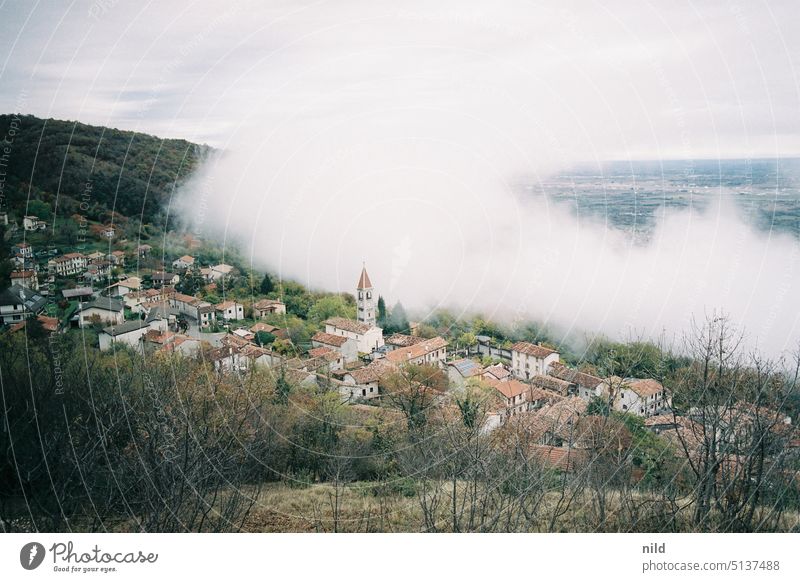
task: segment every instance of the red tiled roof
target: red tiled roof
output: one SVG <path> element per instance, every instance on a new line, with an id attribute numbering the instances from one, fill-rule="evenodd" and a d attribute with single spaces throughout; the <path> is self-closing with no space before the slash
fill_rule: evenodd
<path id="1" fill-rule="evenodd" d="M 642 398 L 645 398 L 661 392 L 665 389 L 663 387 L 658 381 L 651 379 L 642 379 L 638 380 L 625 381 L 625 385 Z"/>
<path id="2" fill-rule="evenodd" d="M 500 380 L 509 377 L 511 373 L 504 367 L 500 364 L 496 364 L 485 369 L 483 374 L 489 374 L 494 377 Z"/>
<path id="3" fill-rule="evenodd" d="M 328 345 L 332 345 L 338 347 L 340 347 L 345 344 L 349 339 L 343 336 L 338 336 L 333 334 L 329 334 L 324 332 L 319 332 L 310 338 L 314 341 Z"/>
<path id="4" fill-rule="evenodd" d="M 505 382 L 493 381 L 489 382 L 495 389 L 507 399 L 509 399 L 525 393 L 530 390 L 531 387 L 517 380 L 513 380 L 503 381 Z"/>
<path id="5" fill-rule="evenodd" d="M 391 345 L 402 347 L 408 347 L 424 341 L 424 338 L 417 336 L 408 335 L 399 333 L 395 333 L 387 338 L 385 341 L 386 344 Z"/>
<path id="6" fill-rule="evenodd" d="M 550 369 L 549 373 L 555 377 L 590 389 L 594 389 L 604 381 L 601 378 L 569 368 L 559 363 L 555 363 Z"/>
<path id="7" fill-rule="evenodd" d="M 366 270 L 365 265 L 363 268 L 358 282 L 357 289 L 367 289 L 372 288 L 372 285 Z"/>
<path id="8" fill-rule="evenodd" d="M 256 333 L 260 332 L 264 332 L 271 333 L 279 330 L 281 328 L 262 322 L 258 322 L 249 328 L 251 332 Z"/>
<path id="9" fill-rule="evenodd" d="M 325 325 L 330 325 L 339 329 L 358 334 L 363 334 L 370 330 L 371 326 L 357 321 L 339 317 L 335 317 L 329 319 L 324 322 Z"/>
<path id="10" fill-rule="evenodd" d="M 357 384 L 366 384 L 379 381 L 381 377 L 385 376 L 395 370 L 394 365 L 384 359 L 380 359 L 372 362 L 367 366 L 347 372 Z"/>
<path id="11" fill-rule="evenodd" d="M 447 347 L 447 341 L 440 337 L 435 337 L 413 345 L 407 348 L 402 348 L 396 349 L 387 353 L 386 357 L 391 363 L 398 364 L 416 359 L 443 348 Z"/>
<path id="12" fill-rule="evenodd" d="M 321 347 L 313 348 L 308 351 L 309 358 L 321 358 L 326 360 L 329 362 L 339 359 L 341 355 L 328 347 L 322 346 Z"/>
<path id="13" fill-rule="evenodd" d="M 542 359 L 552 354 L 557 354 L 558 352 L 549 348 L 539 345 L 535 345 L 528 342 L 518 342 L 511 347 L 512 351 L 516 351 L 524 354 L 529 355 Z"/>
<path id="14" fill-rule="evenodd" d="M 253 304 L 253 308 L 261 310 L 262 309 L 267 309 L 272 306 L 279 305 L 284 305 L 281 301 L 270 299 L 263 299 Z"/>
<path id="15" fill-rule="evenodd" d="M 545 389 L 554 391 L 564 395 L 568 393 L 571 383 L 556 377 L 540 375 L 535 375 L 530 378 L 530 383 Z"/>

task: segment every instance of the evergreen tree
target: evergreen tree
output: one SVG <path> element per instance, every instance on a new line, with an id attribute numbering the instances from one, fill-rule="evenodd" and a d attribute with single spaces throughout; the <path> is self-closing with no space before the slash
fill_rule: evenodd
<path id="1" fill-rule="evenodd" d="M 269 274 L 265 273 L 264 277 L 261 282 L 260 286 L 260 290 L 262 294 L 267 294 L 271 293 L 274 289 L 274 285 L 272 280 Z"/>
<path id="2" fill-rule="evenodd" d="M 184 275 L 176 286 L 177 290 L 182 293 L 190 295 L 195 295 L 199 290 L 203 288 L 205 281 L 201 274 L 195 269 L 189 269 Z"/>
<path id="3" fill-rule="evenodd" d="M 387 316 L 385 300 L 382 296 L 379 296 L 377 303 L 377 323 L 378 327 L 384 328 L 386 324 L 386 318 Z"/>

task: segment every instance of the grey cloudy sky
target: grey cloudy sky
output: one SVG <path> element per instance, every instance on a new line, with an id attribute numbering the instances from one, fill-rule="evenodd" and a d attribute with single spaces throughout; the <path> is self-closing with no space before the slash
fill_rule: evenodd
<path id="1" fill-rule="evenodd" d="M 796 67 L 800 58 L 800 39 L 794 30 L 799 10 L 794 1 L 741 2 L 468 2 L 300 1 L 236 2 L 125 2 L 98 0 L 91 2 L 5 1 L 0 6 L 0 110 L 71 119 L 228 146 L 236 142 L 238 131 L 257 120 L 261 128 L 291 125 L 315 131 L 325 123 L 343 123 L 366 111 L 381 111 L 382 132 L 429 120 L 420 110 L 450 112 L 453 138 L 490 127 L 542 164 L 580 159 L 794 155 L 800 153 L 800 95 Z"/>

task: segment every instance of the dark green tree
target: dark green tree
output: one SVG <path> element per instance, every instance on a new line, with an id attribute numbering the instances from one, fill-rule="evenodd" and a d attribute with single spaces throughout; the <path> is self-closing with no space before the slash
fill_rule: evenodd
<path id="1" fill-rule="evenodd" d="M 176 286 L 178 291 L 189 295 L 195 295 L 204 286 L 205 282 L 201 274 L 196 269 L 189 269 L 184 275 Z"/>
<path id="2" fill-rule="evenodd" d="M 380 295 L 377 302 L 377 323 L 378 327 L 384 328 L 386 324 L 387 313 L 385 299 Z"/>
<path id="3" fill-rule="evenodd" d="M 260 331 L 255 334 L 255 339 L 259 346 L 263 346 L 272 344 L 275 341 L 276 337 L 275 335 L 264 331 Z"/>
<path id="4" fill-rule="evenodd" d="M 260 292 L 265 295 L 271 293 L 274 289 L 274 284 L 269 274 L 265 273 L 260 285 Z"/>

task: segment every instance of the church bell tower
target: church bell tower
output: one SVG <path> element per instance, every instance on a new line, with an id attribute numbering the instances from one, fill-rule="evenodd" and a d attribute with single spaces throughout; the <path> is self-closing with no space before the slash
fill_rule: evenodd
<path id="1" fill-rule="evenodd" d="M 365 265 L 364 265 L 359 279 L 356 292 L 357 304 L 357 321 L 374 327 L 376 324 L 376 302 L 373 287 L 368 275 Z"/>

